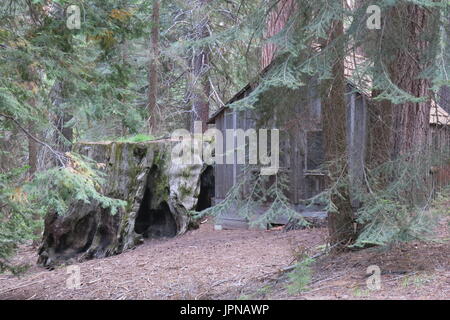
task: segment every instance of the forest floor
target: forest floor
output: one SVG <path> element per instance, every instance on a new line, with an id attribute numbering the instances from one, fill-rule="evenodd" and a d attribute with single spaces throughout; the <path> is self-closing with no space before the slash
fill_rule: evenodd
<path id="1" fill-rule="evenodd" d="M 286 288 L 288 281 L 287 273 L 280 271 L 285 267 L 291 265 L 302 252 L 319 253 L 326 241 L 327 231 L 323 228 L 308 229 L 285 232 L 278 230 L 265 231 L 229 230 L 215 231 L 212 224 L 206 222 L 198 229 L 173 239 L 147 241 L 135 249 L 116 256 L 79 263 L 81 279 L 80 289 L 68 289 L 66 283 L 69 276 L 67 268 L 62 267 L 49 271 L 34 264 L 37 259 L 36 250 L 29 246 L 23 246 L 14 259 L 14 263 L 27 263 L 33 265 L 18 278 L 7 274 L 0 275 L 0 299 L 240 299 L 450 299 L 450 253 L 449 222 L 446 218 L 440 225 L 436 242 L 414 242 L 385 249 L 375 248 L 323 256 L 310 266 L 312 273 L 309 284 L 302 293 L 292 294 Z M 381 289 L 376 291 L 368 290 L 366 284 L 367 277 L 366 270 L 369 265 L 378 265 L 381 270 Z"/>

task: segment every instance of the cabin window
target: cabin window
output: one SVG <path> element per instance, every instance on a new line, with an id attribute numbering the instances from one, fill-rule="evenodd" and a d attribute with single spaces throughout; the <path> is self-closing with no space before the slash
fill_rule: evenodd
<path id="1" fill-rule="evenodd" d="M 307 171 L 319 170 L 324 161 L 323 135 L 322 131 L 308 131 L 306 137 L 306 142 L 307 146 L 306 147 L 305 166 Z"/>
<path id="2" fill-rule="evenodd" d="M 305 180 L 305 187 L 304 194 L 305 198 L 310 198 L 318 194 L 324 190 L 325 186 L 325 175 L 321 167 L 324 162 L 323 131 L 307 131 L 306 134 L 305 166 L 305 172 L 304 170 Z"/>
<path id="3" fill-rule="evenodd" d="M 311 118 L 311 120 L 321 122 L 322 112 L 321 100 L 319 94 L 318 95 L 317 81 L 315 81 L 310 84 L 309 92 L 308 90 L 309 110 L 309 115 Z"/>
<path id="4" fill-rule="evenodd" d="M 282 170 L 286 170 L 290 168 L 290 154 L 292 151 L 290 145 L 290 141 L 288 132 L 286 130 L 280 129 L 279 134 L 279 168 Z M 271 150 L 270 145 L 269 146 L 269 150 Z"/>

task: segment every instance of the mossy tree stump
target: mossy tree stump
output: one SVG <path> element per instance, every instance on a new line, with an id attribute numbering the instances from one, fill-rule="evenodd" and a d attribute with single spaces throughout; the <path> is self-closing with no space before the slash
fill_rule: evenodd
<path id="1" fill-rule="evenodd" d="M 84 155 L 102 164 L 106 177 L 103 194 L 110 197 L 123 200 L 127 203 L 126 207 L 121 209 L 113 216 L 110 210 L 103 208 L 95 200 L 89 203 L 73 202 L 65 214 L 61 215 L 50 211 L 45 218 L 45 228 L 39 254 L 38 264 L 49 267 L 64 262 L 68 263 L 95 258 L 100 258 L 120 253 L 142 242 L 144 237 L 169 237 L 182 234 L 195 223 L 188 213 L 196 208 L 200 192 L 200 185 L 202 173 L 206 167 L 201 164 L 185 165 L 175 165 L 170 160 L 171 141 L 160 141 L 156 142 L 133 143 L 125 142 L 79 143 L 74 146 L 74 152 Z"/>

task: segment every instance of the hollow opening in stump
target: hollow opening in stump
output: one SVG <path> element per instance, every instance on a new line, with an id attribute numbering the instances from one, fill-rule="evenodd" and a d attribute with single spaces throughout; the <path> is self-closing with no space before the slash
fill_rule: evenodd
<path id="1" fill-rule="evenodd" d="M 157 174 L 157 167 L 152 167 L 149 174 L 146 190 L 145 190 L 143 199 L 137 214 L 135 224 L 135 232 L 143 235 L 144 238 L 150 238 L 173 237 L 177 235 L 177 225 L 175 220 L 166 201 L 157 202 L 159 201 L 155 196 L 154 191 L 155 186 L 153 184 Z"/>
<path id="2" fill-rule="evenodd" d="M 212 205 L 212 200 L 214 196 L 215 192 L 214 169 L 212 166 L 207 166 L 201 175 L 200 180 L 200 191 L 197 204 L 195 210 L 199 212 L 211 207 Z"/>
<path id="3" fill-rule="evenodd" d="M 71 229 L 70 223 L 59 229 L 67 231 L 56 236 L 54 232 L 49 235 L 48 247 L 54 246 L 54 252 L 62 256 L 71 257 L 79 253 L 87 251 L 92 244 L 95 234 L 97 226 L 97 222 L 92 212 L 78 220 L 72 223 L 76 225 Z"/>
<path id="4" fill-rule="evenodd" d="M 175 220 L 173 217 L 168 205 L 166 202 L 162 202 L 156 209 L 146 209 L 140 210 L 137 217 L 136 226 L 136 232 L 142 234 L 146 238 L 174 237 L 177 232 L 177 228 Z"/>

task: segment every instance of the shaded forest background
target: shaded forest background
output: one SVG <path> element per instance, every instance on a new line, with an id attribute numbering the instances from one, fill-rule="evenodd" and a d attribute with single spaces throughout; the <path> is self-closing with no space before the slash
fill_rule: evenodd
<path id="1" fill-rule="evenodd" d="M 100 191 L 104 179 L 94 163 L 70 152 L 73 144 L 80 141 L 146 141 L 169 136 L 174 129 L 184 128 L 192 130 L 194 121 L 199 120 L 206 124 L 209 115 L 220 108 L 244 86 L 259 77 L 260 71 L 274 59 L 279 62 L 248 97 L 231 105 L 238 110 L 252 108 L 262 93 L 271 88 L 297 88 L 302 86 L 304 77 L 313 75 L 321 79 L 328 178 L 328 190 L 319 196 L 328 203 L 330 243 L 341 246 L 389 243 L 395 241 L 406 241 L 428 235 L 433 229 L 433 218 L 427 214 L 432 198 L 429 187 L 429 168 L 449 165 L 449 145 L 437 150 L 430 147 L 429 116 L 432 103 L 438 103 L 449 112 L 449 1 L 361 0 L 343 2 L 331 0 L 266 0 L 240 1 L 188 0 L 121 1 L 11 0 L 0 3 L 0 210 L 0 270 L 9 269 L 7 261 L 19 243 L 29 239 L 39 242 L 44 215 L 51 209 L 63 214 L 72 200 L 100 201 L 104 206 L 114 208 L 124 205 L 120 201 L 103 196 Z M 373 140 L 362 187 L 355 191 L 346 166 L 345 83 L 344 65 L 346 57 L 352 53 L 366 57 L 355 63 L 354 83 L 370 92 L 375 102 L 371 105 Z M 381 29 L 367 30 L 367 7 L 374 4 L 381 8 Z M 68 5 L 78 5 L 80 9 L 80 29 L 68 28 Z M 349 203 L 354 197 L 363 205 L 355 211 Z"/>

